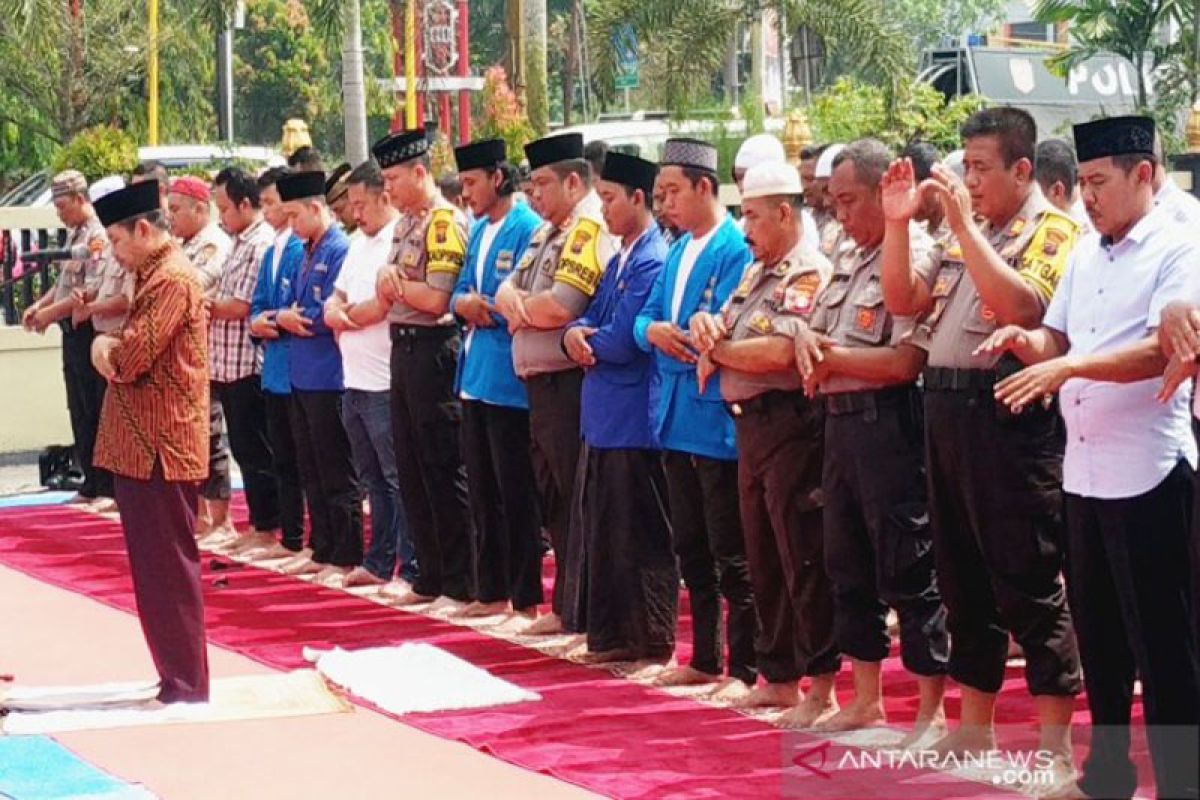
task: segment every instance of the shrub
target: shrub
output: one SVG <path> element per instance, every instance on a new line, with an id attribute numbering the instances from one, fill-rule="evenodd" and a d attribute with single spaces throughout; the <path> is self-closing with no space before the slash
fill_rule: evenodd
<path id="1" fill-rule="evenodd" d="M 127 175 L 138 165 L 137 144 L 130 134 L 113 126 L 98 126 L 80 131 L 57 155 L 51 164 L 55 173 L 68 169 L 80 170 L 89 183 L 105 176 L 115 174 Z"/>

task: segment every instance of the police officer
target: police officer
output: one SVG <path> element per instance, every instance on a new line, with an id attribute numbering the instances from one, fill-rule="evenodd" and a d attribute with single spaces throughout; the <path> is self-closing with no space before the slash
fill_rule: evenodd
<path id="1" fill-rule="evenodd" d="M 581 134 L 564 134 L 544 138 L 526 145 L 525 152 L 530 164 L 533 204 L 546 221 L 534 235 L 522 261 L 497 292 L 497 306 L 514 333 L 513 358 L 516 374 L 525 381 L 529 397 L 532 444 L 536 458 L 547 468 L 542 489 L 543 509 L 554 547 L 556 566 L 552 613 L 532 623 L 528 634 L 554 634 L 564 629 L 578 634 L 585 629 L 585 610 L 582 600 L 582 549 L 570 541 L 579 534 L 572 513 L 577 464 L 580 457 L 580 401 L 583 372 L 560 347 L 566 326 L 583 314 L 596 291 L 615 246 L 604 225 L 598 198 L 591 190 L 591 167 L 584 158 Z"/>
<path id="2" fill-rule="evenodd" d="M 805 395 L 795 363 L 793 337 L 813 312 L 816 296 L 829 280 L 832 265 L 802 237 L 802 190 L 798 172 L 785 162 L 758 165 L 747 173 L 743 198 L 746 238 L 756 258 L 718 316 L 701 312 L 691 319 L 691 336 L 702 355 L 697 369 L 701 388 L 715 373 L 721 374 L 721 392 L 734 418 L 737 432 L 739 502 L 754 595 L 762 628 L 758 644 L 758 669 L 767 682 L 736 701 L 741 707 L 792 706 L 778 721 L 785 727 L 810 728 L 838 711 L 833 680 L 840 664 L 834 641 L 834 610 L 831 586 L 823 564 L 821 477 L 823 442 L 821 409 Z M 801 701 L 798 684 L 803 676 L 811 677 L 810 689 Z"/>
<path id="3" fill-rule="evenodd" d="M 376 303 L 358 303 L 350 317 L 357 325 L 372 324 L 385 311 L 392 328 L 391 389 L 393 431 L 403 505 L 408 515 L 419 571 L 410 591 L 399 596 L 396 603 L 405 605 L 445 598 L 438 607 L 455 612 L 475 598 L 470 566 L 470 536 L 466 476 L 459 448 L 461 406 L 454 392 L 455 368 L 462 342 L 449 310 L 450 297 L 462 268 L 466 243 L 465 217 L 441 197 L 433 181 L 428 140 L 423 130 L 388 135 L 373 146 L 373 153 L 383 172 L 386 191 L 402 217 L 396 229 L 390 267 L 380 270 Z"/>
<path id="4" fill-rule="evenodd" d="M 1182 634 L 1192 625 L 1189 597 L 1190 519 L 1197 449 L 1190 425 L 1189 387 L 1158 381 L 1164 361 L 1154 329 L 1167 302 L 1193 294 L 1200 249 L 1182 211 L 1154 207 L 1154 121 L 1145 117 L 1117 117 L 1074 127 L 1084 199 L 1101 237 L 1087 237 L 1076 249 L 1040 328 L 1030 331 L 1014 326 L 997 331 L 982 348 L 989 353 L 1009 351 L 1031 366 L 996 386 L 997 399 L 1019 408 L 1059 391 L 1068 435 L 1063 469 L 1068 539 L 1068 591 L 1079 640 L 1092 725 L 1091 745 L 1078 786 L 1063 786 L 1054 797 L 1131 797 L 1138 786 L 1137 770 L 1130 756 L 1130 722 L 1134 675 L 1140 678 L 1157 797 L 1195 798 L 1200 790 L 1197 731 L 1200 720 L 1200 670 L 1194 638 Z"/>
<path id="5" fill-rule="evenodd" d="M 1062 529 L 1061 517 L 1062 435 L 1054 409 L 1037 402 L 1017 416 L 991 398 L 994 384 L 1017 366 L 1011 357 L 1001 359 L 975 350 L 1000 324 L 1037 325 L 1058 282 L 1078 227 L 1043 198 L 1032 173 L 1037 128 L 1028 113 L 1014 108 L 990 108 L 973 115 L 964 126 L 966 183 L 940 165 L 918 189 L 907 161 L 893 163 L 883 181 L 883 206 L 887 221 L 882 252 L 882 285 L 887 310 L 898 315 L 924 314 L 910 341 L 929 352 L 924 378 L 931 521 L 938 581 L 947 610 L 952 645 L 948 673 L 964 687 L 961 726 L 937 745 L 946 752 L 992 748 L 994 704 L 1003 679 L 1009 632 L 1025 651 L 1027 687 L 1035 697 L 1042 730 L 1042 748 L 1068 756 L 1073 697 L 1081 688 L 1079 659 L 1060 572 Z M 940 263 L 931 282 L 914 265 L 909 224 L 925 191 L 940 197 L 953 237 L 939 243 L 933 258 Z"/>
<path id="6" fill-rule="evenodd" d="M 478 600 L 462 612 L 466 615 L 481 616 L 511 611 L 533 618 L 542 599 L 540 526 L 536 486 L 530 452 L 530 425 L 526 389 L 513 370 L 512 338 L 505 320 L 494 315 L 496 291 L 520 261 L 541 220 L 527 205 L 514 203 L 516 171 L 508 162 L 503 139 L 486 139 L 455 148 L 455 156 L 465 201 L 478 220 L 471 230 L 464 263 L 450 305 L 467 328 L 455 386 L 463 405 L 462 453 L 467 473 L 471 513 L 475 531 L 472 548 Z"/>
<path id="7" fill-rule="evenodd" d="M 111 475 L 93 465 L 93 453 L 105 384 L 91 363 L 90 350 L 95 331 L 92 321 L 83 311 L 88 293 L 94 296 L 112 259 L 105 230 L 97 218 L 87 194 L 87 182 L 77 170 L 67 170 L 55 176 L 51 184 L 52 199 L 58 216 L 69 231 L 64 247 L 73 250 L 73 259 L 62 262 L 54 286 L 23 312 L 22 323 L 26 329 L 42 332 L 51 324 L 58 322 L 62 328 L 63 368 L 77 461 L 84 476 L 77 499 L 104 509 L 110 508 L 113 494 Z"/>
<path id="8" fill-rule="evenodd" d="M 693 649 L 691 662 L 655 676 L 659 686 L 722 682 L 728 669 L 729 682 L 718 690 L 738 694 L 757 680 L 754 652 L 756 621 L 744 539 L 739 521 L 737 454 L 733 422 L 723 407 L 718 377 L 702 392 L 697 391 L 695 364 L 698 356 L 688 336 L 688 323 L 697 312 L 716 312 L 731 294 L 752 258 L 741 230 L 718 201 L 717 152 L 711 144 L 677 137 L 666 142 L 658 181 L 664 191 L 665 212 L 684 232 L 670 249 L 658 280 L 638 318 L 635 331 L 640 347 L 655 354 L 660 388 L 653 413 L 656 433 L 662 445 L 669 492 L 675 550 L 690 598 L 693 623 Z M 722 598 L 729 612 L 722 614 Z M 726 634 L 722 641 L 722 616 Z"/>
<path id="9" fill-rule="evenodd" d="M 814 173 L 814 181 L 817 187 L 816 193 L 821 199 L 821 206 L 823 210 L 823 217 L 818 221 L 819 243 L 820 252 L 828 258 L 832 257 L 842 233 L 841 227 L 838 221 L 835 206 L 829 192 L 829 184 L 832 174 L 834 160 L 846 145 L 839 143 L 834 143 L 823 149 L 815 164 Z"/>
<path id="10" fill-rule="evenodd" d="M 584 369 L 581 426 L 587 453 L 578 480 L 583 485 L 581 499 L 587 589 L 587 660 L 594 663 L 618 660 L 666 662 L 674 651 L 679 575 L 671 545 L 671 533 L 667 515 L 667 488 L 650 411 L 655 375 L 653 357 L 639 348 L 634 336 L 634 323 L 662 268 L 667 249 L 649 206 L 658 165 L 614 150 L 606 155 L 598 187 L 608 230 L 621 237 L 621 250 L 609 261 L 597 294 L 584 316 L 571 325 L 564 337 L 564 349 Z"/>
<path id="11" fill-rule="evenodd" d="M 878 140 L 866 139 L 849 144 L 834 160 L 829 192 L 846 237 L 836 252 L 831 284 L 818 296 L 810 330 L 798 325 L 796 361 L 809 386 L 819 386 L 825 408 L 824 515 L 825 563 L 834 587 L 838 648 L 852 660 L 856 698 L 822 727 L 835 732 L 884 722 L 881 665 L 891 648 L 885 619 L 889 606 L 899 610 L 902 661 L 916 679 L 921 697 L 910 742 L 944 733 L 943 690 L 948 648 L 944 611 L 936 585 L 927 511 L 920 399 L 915 383 L 925 360 L 925 352 L 903 341 L 912 329 L 912 318 L 895 318 L 884 308 L 880 277 L 880 246 L 885 232 L 878 185 L 891 160 L 889 149 Z M 911 232 L 912 261 L 924 275 L 932 273 L 932 239 L 915 223 Z"/>

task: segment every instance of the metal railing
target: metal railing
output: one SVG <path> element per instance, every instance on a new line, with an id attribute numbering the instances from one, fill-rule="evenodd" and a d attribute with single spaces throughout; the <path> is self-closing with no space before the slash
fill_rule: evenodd
<path id="1" fill-rule="evenodd" d="M 17 325 L 24 309 L 30 305 L 50 286 L 56 275 L 57 265 L 22 257 L 40 250 L 62 247 L 67 235 L 53 208 L 8 207 L 0 209 L 0 324 Z"/>

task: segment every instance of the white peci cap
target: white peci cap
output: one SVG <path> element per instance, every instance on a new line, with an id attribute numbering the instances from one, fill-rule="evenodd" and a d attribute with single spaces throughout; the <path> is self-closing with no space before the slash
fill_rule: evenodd
<path id="1" fill-rule="evenodd" d="M 739 170 L 743 169 L 747 170 L 761 163 L 786 161 L 786 154 L 783 144 L 774 136 L 770 134 L 759 134 L 747 138 L 738 149 L 735 159 L 734 168 Z"/>
<path id="2" fill-rule="evenodd" d="M 127 184 L 122 176 L 113 174 L 103 177 L 92 183 L 88 190 L 89 200 L 94 202 L 114 191 L 124 188 Z"/>
<path id="3" fill-rule="evenodd" d="M 818 159 L 815 169 L 814 178 L 821 179 L 827 179 L 832 176 L 834 160 L 841 152 L 845 148 L 844 144 L 836 143 L 830 145 L 823 151 Z"/>
<path id="4" fill-rule="evenodd" d="M 758 164 L 748 169 L 744 179 L 741 195 L 743 200 L 784 195 L 798 195 L 802 193 L 802 183 L 798 170 L 786 161 L 780 160 Z"/>

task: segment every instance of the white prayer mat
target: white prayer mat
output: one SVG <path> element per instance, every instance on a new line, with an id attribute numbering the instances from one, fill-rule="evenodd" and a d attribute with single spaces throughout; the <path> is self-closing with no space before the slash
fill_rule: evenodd
<path id="1" fill-rule="evenodd" d="M 209 703 L 180 703 L 148 708 L 143 706 L 156 695 L 156 688 L 147 689 L 145 684 L 111 684 L 91 687 L 13 688 L 0 700 L 0 705 L 11 709 L 0 721 L 0 732 L 7 735 L 51 734 L 63 732 L 165 724 L 223 722 L 242 720 L 306 716 L 348 712 L 354 708 L 331 690 L 315 670 L 300 670 L 289 673 L 274 673 L 213 680 Z M 39 710 L 14 710 L 19 707 Z"/>
<path id="2" fill-rule="evenodd" d="M 503 680 L 437 647 L 421 643 L 409 643 L 394 647 L 383 647 L 349 651 L 338 649 L 321 652 L 306 648 L 304 654 L 330 682 L 392 714 L 402 714 L 479 708 L 541 700 L 540 696 Z"/>

